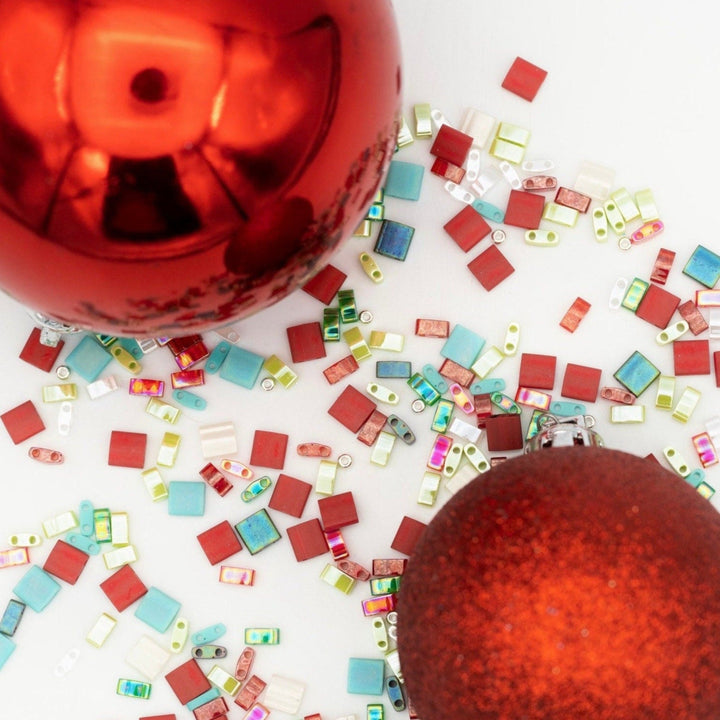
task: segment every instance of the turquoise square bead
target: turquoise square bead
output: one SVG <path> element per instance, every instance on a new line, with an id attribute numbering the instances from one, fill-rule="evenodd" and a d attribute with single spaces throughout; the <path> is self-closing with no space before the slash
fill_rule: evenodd
<path id="1" fill-rule="evenodd" d="M 262 369 L 264 361 L 263 357 L 252 352 L 236 346 L 232 346 L 228 352 L 226 357 L 220 368 L 219 375 L 222 378 L 240 386 L 249 389 L 253 388 Z"/>
<path id="2" fill-rule="evenodd" d="M 637 397 L 648 388 L 656 378 L 660 375 L 660 370 L 639 352 L 635 351 L 614 374 L 615 378 L 632 393 Z"/>
<path id="3" fill-rule="evenodd" d="M 181 608 L 181 604 L 158 589 L 154 587 L 150 587 L 147 592 L 142 598 L 134 613 L 137 618 L 162 634 L 170 627 Z"/>
<path id="4" fill-rule="evenodd" d="M 717 284 L 720 277 L 720 256 L 704 247 L 705 246 L 698 245 L 683 269 L 683 273 L 694 279 L 709 288 L 713 288 Z"/>
<path id="5" fill-rule="evenodd" d="M 480 336 L 476 333 L 459 324 L 454 326 L 451 332 L 440 351 L 442 356 L 455 362 L 468 370 L 478 357 L 485 343 L 485 339 Z"/>
<path id="6" fill-rule="evenodd" d="M 87 334 L 70 353 L 67 357 L 65 363 L 71 370 L 75 372 L 81 377 L 88 382 L 94 382 L 113 358 L 97 341 Z"/>
<path id="7" fill-rule="evenodd" d="M 0 669 L 1 669 L 15 649 L 16 645 L 11 639 L 4 635 L 0 633 Z"/>
<path id="8" fill-rule="evenodd" d="M 349 658 L 347 681 L 347 692 L 352 694 L 373 695 L 382 695 L 384 690 L 384 663 L 383 659 Z"/>
<path id="9" fill-rule="evenodd" d="M 424 173 L 424 167 L 418 164 L 393 160 L 390 165 L 384 187 L 386 196 L 415 201 L 419 199 L 421 191 Z"/>
<path id="10" fill-rule="evenodd" d="M 172 481 L 168 483 L 168 513 L 173 516 L 200 516 L 204 515 L 205 509 L 205 501 L 206 483 L 197 481 Z"/>
<path id="11" fill-rule="evenodd" d="M 235 525 L 237 532 L 251 554 L 255 554 L 280 539 L 280 535 L 269 515 L 265 509 L 261 509 Z"/>
<path id="12" fill-rule="evenodd" d="M 40 612 L 45 609 L 59 591 L 61 586 L 50 574 L 38 566 L 34 565 L 29 568 L 25 574 L 13 589 L 14 594 L 29 607 L 35 611 Z"/>

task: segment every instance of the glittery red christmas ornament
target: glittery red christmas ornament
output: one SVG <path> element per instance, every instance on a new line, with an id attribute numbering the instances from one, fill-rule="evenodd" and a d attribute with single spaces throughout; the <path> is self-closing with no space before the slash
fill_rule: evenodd
<path id="1" fill-rule="evenodd" d="M 714 720 L 720 717 L 720 564 L 720 514 L 690 486 L 656 463 L 620 452 L 597 448 L 567 447 L 528 454 L 498 466 L 463 488 L 440 510 L 419 541 L 409 561 L 400 591 L 398 637 L 400 659 L 409 697 L 422 719 L 485 720 Z"/>
<path id="2" fill-rule="evenodd" d="M 1 0 L 0 15 L 0 286 L 28 307 L 73 326 L 122 335 L 170 335 L 224 324 L 277 301 L 309 278 L 356 227 L 373 198 L 395 146 L 400 89 L 399 44 L 390 0 L 155 0 L 151 3 L 138 0 Z"/>

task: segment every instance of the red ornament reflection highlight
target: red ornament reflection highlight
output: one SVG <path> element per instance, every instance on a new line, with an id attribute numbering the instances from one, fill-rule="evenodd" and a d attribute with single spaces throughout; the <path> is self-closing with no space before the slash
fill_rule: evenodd
<path id="1" fill-rule="evenodd" d="M 620 452 L 597 448 L 570 447 L 543 450 L 503 463 L 466 486 L 440 510 L 423 535 L 409 561 L 399 595 L 398 647 L 408 694 L 421 718 L 451 717 L 460 720 L 567 720 L 584 717 L 600 720 L 675 719 L 713 720 L 720 706 L 720 678 L 715 670 L 720 644 L 720 514 L 691 487 L 659 464 Z"/>
<path id="2" fill-rule="evenodd" d="M 4 0 L 0 8 L 0 231 L 6 239 L 0 248 L 0 286 L 26 305 L 72 325 L 123 335 L 179 334 L 225 323 L 275 302 L 310 277 L 359 223 L 381 180 L 395 146 L 400 87 L 398 37 L 388 0 L 369 0 L 357 5 L 343 1 L 265 2 L 258 0 L 160 0 L 152 4 L 115 0 L 98 5 L 68 0 Z"/>

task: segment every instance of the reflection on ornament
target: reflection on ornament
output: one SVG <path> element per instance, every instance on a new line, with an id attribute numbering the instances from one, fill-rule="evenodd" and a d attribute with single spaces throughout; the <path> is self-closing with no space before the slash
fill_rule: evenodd
<path id="1" fill-rule="evenodd" d="M 440 510 L 418 542 L 403 578 L 398 601 L 398 646 L 408 694 L 420 717 L 462 720 L 571 720 L 584 717 L 596 720 L 672 720 L 683 718 L 714 720 L 720 707 L 720 678 L 716 666 L 720 643 L 720 514 L 687 483 L 654 461 L 598 447 L 555 447 L 509 460 L 465 486 Z"/>
<path id="2" fill-rule="evenodd" d="M 181 334 L 231 322 L 283 297 L 322 267 L 338 244 L 356 228 L 380 183 L 395 146 L 400 90 L 399 47 L 392 9 L 386 0 L 275 1 L 251 0 L 160 0 L 150 5 L 129 0 L 110 0 L 99 5 L 69 0 L 2 0 L 0 18 L 0 286 L 29 307 L 72 326 L 132 336 Z"/>

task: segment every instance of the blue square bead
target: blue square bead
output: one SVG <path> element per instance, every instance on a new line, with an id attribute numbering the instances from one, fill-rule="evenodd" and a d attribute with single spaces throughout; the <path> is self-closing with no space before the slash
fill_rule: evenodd
<path id="1" fill-rule="evenodd" d="M 683 273 L 694 279 L 709 288 L 713 288 L 717 283 L 720 278 L 720 256 L 700 245 L 698 245 L 683 269 Z"/>
<path id="2" fill-rule="evenodd" d="M 407 162 L 393 160 L 390 165 L 384 188 L 386 196 L 415 201 L 419 199 L 423 182 L 424 166 Z"/>
<path id="3" fill-rule="evenodd" d="M 13 589 L 14 594 L 24 603 L 34 611 L 39 612 L 45 609 L 59 591 L 60 587 L 59 583 L 48 573 L 38 566 L 32 565 Z"/>
<path id="4" fill-rule="evenodd" d="M 476 333 L 459 324 L 454 326 L 451 332 L 440 351 L 442 356 L 455 362 L 468 370 L 478 357 L 485 343 L 485 339 L 480 336 Z"/>
<path id="5" fill-rule="evenodd" d="M 381 255 L 402 261 L 406 258 L 414 232 L 414 228 L 395 221 L 387 220 L 383 220 L 374 249 L 375 252 Z"/>
<path id="6" fill-rule="evenodd" d="M 134 613 L 137 618 L 156 630 L 161 633 L 165 632 L 170 626 L 179 612 L 182 605 L 155 587 L 150 587 L 147 592 L 141 599 L 139 604 Z"/>
<path id="7" fill-rule="evenodd" d="M 71 370 L 75 372 L 81 377 L 88 382 L 94 382 L 113 358 L 97 341 L 87 334 L 70 353 L 67 357 L 65 363 Z"/>
<path id="8" fill-rule="evenodd" d="M 660 370 L 656 367 L 639 352 L 635 351 L 614 374 L 615 378 L 632 393 L 637 397 L 648 388 L 651 383 L 660 375 Z"/>
<path id="9" fill-rule="evenodd" d="M 352 658 L 352 656 L 349 660 L 347 680 L 347 692 L 352 694 L 375 695 L 382 695 L 384 688 L 384 661 L 380 659 Z"/>
<path id="10" fill-rule="evenodd" d="M 233 345 L 228 352 L 226 357 L 220 368 L 219 375 L 222 378 L 247 389 L 252 389 L 262 369 L 264 358 L 261 356 L 244 349 Z"/>
<path id="11" fill-rule="evenodd" d="M 0 670 L 15 649 L 16 645 L 11 639 L 0 633 Z"/>
<path id="12" fill-rule="evenodd" d="M 265 509 L 261 509 L 243 520 L 236 524 L 235 528 L 251 554 L 255 554 L 260 551 L 279 540 L 281 536 Z"/>
<path id="13" fill-rule="evenodd" d="M 204 515 L 205 507 L 205 501 L 206 483 L 197 481 L 172 481 L 168 483 L 168 513 L 173 516 L 200 516 Z"/>

